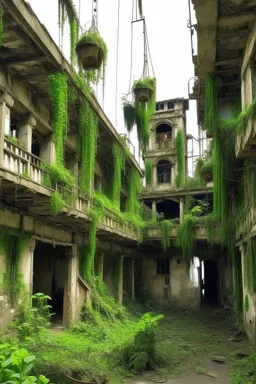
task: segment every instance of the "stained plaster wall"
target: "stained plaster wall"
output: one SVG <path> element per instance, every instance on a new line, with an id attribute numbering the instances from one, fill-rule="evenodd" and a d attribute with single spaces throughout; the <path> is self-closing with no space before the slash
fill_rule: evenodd
<path id="1" fill-rule="evenodd" d="M 159 304 L 172 307 L 183 308 L 181 309 L 188 308 L 194 309 L 199 308 L 201 299 L 200 288 L 200 279 L 198 269 L 199 265 L 193 266 L 187 269 L 187 264 L 181 260 L 181 255 L 180 257 L 169 259 L 170 267 L 170 275 L 165 275 L 157 274 L 156 263 L 157 257 L 148 257 L 143 259 L 143 267 L 142 284 L 143 288 L 147 290 L 150 297 Z"/>

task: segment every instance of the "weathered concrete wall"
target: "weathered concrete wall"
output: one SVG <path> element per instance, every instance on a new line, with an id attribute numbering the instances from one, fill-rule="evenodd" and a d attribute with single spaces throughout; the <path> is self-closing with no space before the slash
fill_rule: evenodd
<path id="1" fill-rule="evenodd" d="M 225 254 L 226 255 L 222 255 L 219 261 L 219 299 L 219 303 L 222 305 L 228 305 L 228 306 L 232 305 L 233 282 L 233 275 L 232 264 L 231 255 Z"/>
<path id="2" fill-rule="evenodd" d="M 186 263 L 177 258 L 171 259 L 169 260 L 170 274 L 168 275 L 157 274 L 156 257 L 146 257 L 143 261 L 143 269 L 142 284 L 143 288 L 147 289 L 148 293 L 152 299 L 162 305 L 181 308 L 198 308 L 200 305 L 200 293 L 199 276 L 197 266 L 188 268 Z"/>

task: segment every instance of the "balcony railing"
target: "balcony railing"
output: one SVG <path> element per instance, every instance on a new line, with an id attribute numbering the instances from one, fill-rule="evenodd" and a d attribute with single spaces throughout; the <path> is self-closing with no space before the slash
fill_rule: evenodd
<path id="1" fill-rule="evenodd" d="M 41 184 L 43 180 L 43 175 L 44 171 L 41 168 L 42 163 L 41 159 L 26 151 L 20 147 L 15 144 L 11 143 L 6 137 L 4 140 L 4 167 L 13 172 L 29 178 L 35 182 Z"/>
<path id="2" fill-rule="evenodd" d="M 155 144 L 155 148 L 156 150 L 160 150 L 171 149 L 173 147 L 172 142 L 172 140 L 167 140 L 163 141 L 157 141 Z"/>
<path id="3" fill-rule="evenodd" d="M 18 174 L 32 181 L 44 185 L 45 175 L 50 173 L 42 168 L 44 163 L 41 159 L 26 151 L 10 141 L 5 137 L 4 146 L 4 167 L 10 171 Z M 139 236 L 139 231 L 131 223 L 122 221 L 119 216 L 110 210 L 105 208 L 104 218 L 100 226 L 103 230 L 110 230 L 115 232 L 124 237 L 132 239 L 137 241 Z M 85 195 L 85 193 L 75 186 L 71 190 L 60 184 L 56 184 L 54 188 L 62 197 L 68 207 L 87 214 L 89 210 L 89 197 Z"/>

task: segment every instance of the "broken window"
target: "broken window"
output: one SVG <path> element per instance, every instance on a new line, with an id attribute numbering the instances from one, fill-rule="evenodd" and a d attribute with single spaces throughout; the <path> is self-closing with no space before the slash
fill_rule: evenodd
<path id="1" fill-rule="evenodd" d="M 166 183 L 170 183 L 171 181 L 171 164 L 170 162 L 165 160 L 162 160 L 158 162 L 157 167 L 157 176 L 158 184 Z"/>
<path id="2" fill-rule="evenodd" d="M 164 103 L 157 103 L 156 106 L 156 111 L 163 110 L 164 110 Z"/>
<path id="3" fill-rule="evenodd" d="M 156 143 L 160 143 L 164 142 L 169 141 L 172 139 L 172 127 L 167 124 L 160 124 L 156 129 Z"/>
<path id="4" fill-rule="evenodd" d="M 156 263 L 157 265 L 157 274 L 169 275 L 170 272 L 169 259 L 157 259 Z"/>
<path id="5" fill-rule="evenodd" d="M 174 102 L 168 102 L 167 106 L 168 104 L 168 111 L 170 109 L 174 109 Z"/>

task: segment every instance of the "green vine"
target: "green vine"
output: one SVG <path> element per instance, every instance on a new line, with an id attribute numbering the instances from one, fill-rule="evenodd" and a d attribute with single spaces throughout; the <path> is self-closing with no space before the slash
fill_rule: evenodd
<path id="1" fill-rule="evenodd" d="M 65 205 L 65 202 L 62 197 L 58 192 L 53 192 L 51 195 L 50 206 L 51 212 L 55 215 L 56 215 L 62 211 Z"/>
<path id="2" fill-rule="evenodd" d="M 146 184 L 149 185 L 151 184 L 152 180 L 152 175 L 153 169 L 152 160 L 146 160 L 145 163 L 145 172 Z"/>
<path id="3" fill-rule="evenodd" d="M 197 221 L 197 220 L 193 214 L 189 213 L 189 214 L 184 215 L 184 219 L 183 221 L 180 225 L 177 230 L 177 237 L 176 242 L 177 246 L 181 247 L 184 260 L 188 262 L 194 257 L 194 250 L 196 237 L 195 232 L 195 228 Z"/>
<path id="4" fill-rule="evenodd" d="M 48 76 L 49 82 L 49 93 L 51 98 L 52 104 L 52 123 L 53 133 L 55 141 L 56 151 L 56 164 L 59 166 L 63 165 L 64 159 L 64 142 L 66 138 L 67 132 L 67 125 L 68 117 L 67 113 L 68 91 L 68 87 L 67 78 L 64 74 L 60 72 L 56 72 Z"/>
<path id="5" fill-rule="evenodd" d="M 127 194 L 126 207 L 126 211 L 132 214 L 139 214 L 140 212 L 140 205 L 138 199 L 139 194 L 141 191 L 141 181 L 140 176 L 137 170 L 133 167 L 129 167 L 127 170 Z"/>
<path id="6" fill-rule="evenodd" d="M 219 115 L 218 114 L 218 93 L 216 83 L 214 77 L 211 75 L 209 75 L 206 80 L 206 85 L 205 83 L 206 90 L 205 111 L 205 117 L 204 122 L 203 129 L 207 130 L 207 131 L 209 135 L 213 135 L 216 131 L 218 124 Z"/>
<path id="7" fill-rule="evenodd" d="M 185 181 L 185 154 L 184 131 L 180 128 L 177 133 L 176 140 L 177 163 L 177 173 L 175 181 L 176 183 L 177 188 L 181 188 Z"/>
<path id="8" fill-rule="evenodd" d="M 160 223 L 160 226 L 162 235 L 161 239 L 162 247 L 165 252 L 169 249 L 171 244 L 170 239 L 170 232 L 173 227 L 174 227 L 174 223 L 172 221 L 168 220 L 165 220 Z"/>
<path id="9" fill-rule="evenodd" d="M 67 17 L 68 19 L 70 31 L 70 56 L 71 64 L 74 65 L 75 61 L 75 49 L 78 39 L 79 26 L 79 22 L 76 10 L 72 0 L 58 0 L 59 4 L 59 25 L 61 29 L 63 35 L 64 25 Z"/>
<path id="10" fill-rule="evenodd" d="M 114 172 L 113 176 L 112 197 L 112 201 L 119 209 L 120 205 L 120 199 L 122 176 L 122 169 L 124 169 L 125 163 L 125 155 L 122 148 L 117 143 L 113 143 L 112 147 L 112 151 L 114 160 Z"/>
<path id="11" fill-rule="evenodd" d="M 96 150 L 97 146 L 98 128 L 98 122 L 97 117 L 93 110 L 85 100 L 80 103 L 79 112 L 79 146 L 78 150 L 80 162 L 80 186 L 81 190 L 89 194 L 91 190 L 91 184 L 93 180 L 94 176 L 94 169 Z"/>
<path id="12" fill-rule="evenodd" d="M 3 275 L 3 286 L 8 295 L 8 299 L 12 307 L 13 308 L 17 303 L 17 301 L 21 292 L 24 287 L 23 278 L 18 269 L 19 263 L 23 253 L 30 240 L 30 236 L 27 235 L 14 230 L 2 229 L 0 235 L 0 251 L 4 254 L 6 262 L 6 271 Z"/>
<path id="13" fill-rule="evenodd" d="M 134 104 L 126 101 L 123 104 L 123 112 L 125 125 L 127 129 L 128 132 L 131 132 L 134 126 L 136 121 L 135 110 Z"/>

